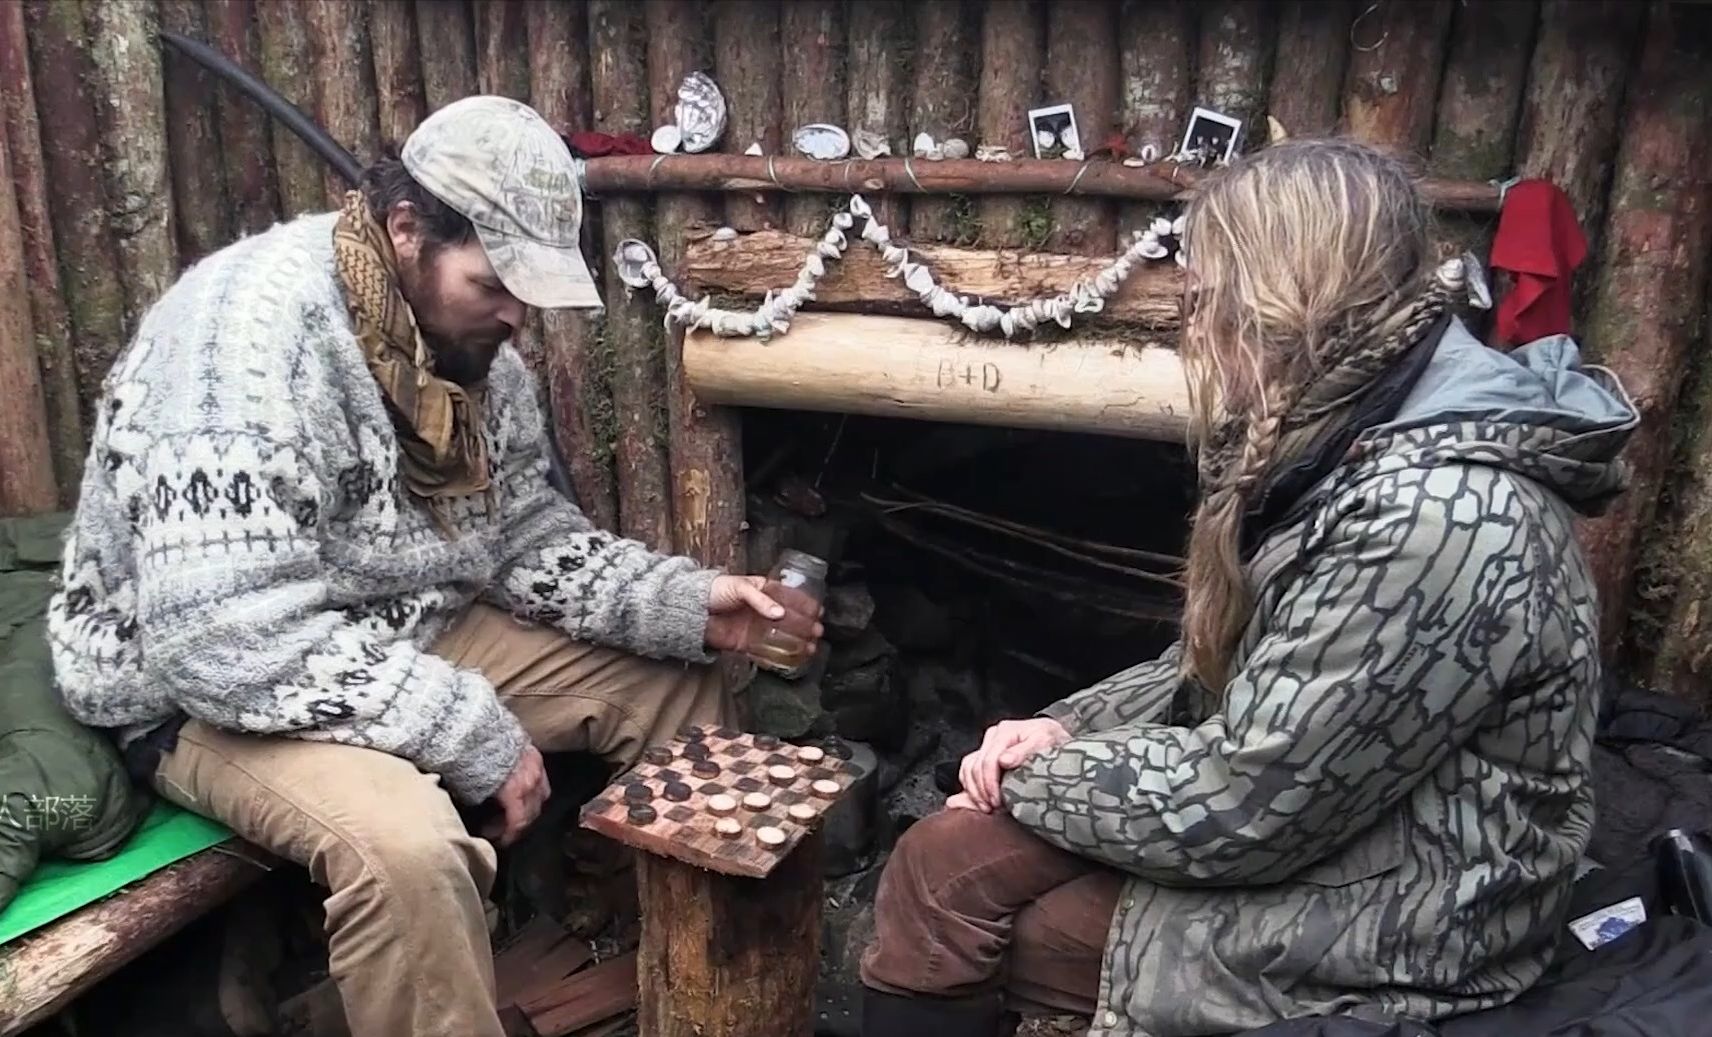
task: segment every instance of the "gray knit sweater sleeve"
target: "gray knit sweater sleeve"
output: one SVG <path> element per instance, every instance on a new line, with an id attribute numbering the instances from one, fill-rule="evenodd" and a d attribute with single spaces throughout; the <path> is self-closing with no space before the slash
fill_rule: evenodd
<path id="1" fill-rule="evenodd" d="M 514 382 L 518 387 L 503 392 L 509 411 L 502 418 L 506 453 L 500 463 L 501 536 L 499 569 L 487 596 L 514 613 L 557 628 L 579 640 L 652 657 L 704 662 L 713 659 L 704 642 L 712 582 L 719 574 L 685 557 L 658 554 L 640 543 L 596 528 L 575 505 L 554 490 L 547 479 L 546 438 L 529 372 L 507 356 L 493 376 L 497 388 Z"/>
<path id="2" fill-rule="evenodd" d="M 473 803 L 486 798 L 505 780 L 528 739 L 484 678 L 393 636 L 370 618 L 331 604 L 333 574 L 321 551 L 333 482 L 313 461 L 281 438 L 230 430 L 157 438 L 118 469 L 121 499 L 149 499 L 153 505 L 134 508 L 135 522 L 127 549 L 135 561 L 136 626 L 128 635 L 147 649 L 140 653 L 142 684 L 184 713 L 225 729 L 358 745 L 409 759 L 441 777 L 454 796 Z M 90 720 L 126 723 L 146 718 L 101 715 L 120 702 L 73 667 L 62 667 L 62 685 L 71 711 Z M 91 597 L 80 592 L 86 573 L 73 569 L 54 618 L 63 639 L 100 638 L 100 616 L 84 613 Z M 224 480 L 224 473 L 244 473 L 240 480 Z"/>

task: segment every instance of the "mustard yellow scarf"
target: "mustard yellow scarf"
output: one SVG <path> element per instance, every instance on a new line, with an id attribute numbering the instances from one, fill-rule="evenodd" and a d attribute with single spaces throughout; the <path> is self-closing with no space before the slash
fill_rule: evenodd
<path id="1" fill-rule="evenodd" d="M 451 532 L 443 507 L 449 499 L 488 490 L 487 450 L 481 419 L 483 388 L 468 389 L 434 375 L 433 359 L 398 285 L 397 260 L 385 230 L 373 218 L 360 191 L 348 193 L 333 234 L 336 269 L 345 289 L 348 309 L 368 367 L 388 405 L 401 447 L 399 478 L 410 493 L 425 500 L 443 531 Z"/>

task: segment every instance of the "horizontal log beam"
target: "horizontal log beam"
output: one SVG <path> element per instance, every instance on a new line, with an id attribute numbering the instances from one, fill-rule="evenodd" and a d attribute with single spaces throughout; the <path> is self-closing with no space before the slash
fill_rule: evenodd
<path id="1" fill-rule="evenodd" d="M 1031 344 L 972 338 L 959 327 L 942 321 L 866 315 L 800 313 L 787 334 L 765 342 L 752 338 L 721 338 L 700 329 L 685 336 L 683 354 L 685 379 L 698 398 L 708 403 L 872 415 L 1003 426 L 1062 430 L 1171 441 L 1183 441 L 1188 407 L 1187 388 L 1177 355 L 1169 349 L 1109 337 Z"/>
<path id="2" fill-rule="evenodd" d="M 1058 159 L 1020 159 L 1000 164 L 971 159 L 934 161 L 897 158 L 827 162 L 800 157 L 702 154 L 698 155 L 607 156 L 586 160 L 585 185 L 592 194 L 695 190 L 746 192 L 799 191 L 839 193 L 886 192 L 909 194 L 991 194 L 1046 193 L 1162 201 L 1185 200 L 1205 172 L 1167 162 L 1137 168 L 1106 161 L 1077 162 Z M 1499 211 L 1500 190 L 1486 182 L 1428 179 L 1419 184 L 1429 202 L 1442 210 L 1493 213 Z"/>
<path id="3" fill-rule="evenodd" d="M 250 845 L 236 840 L 191 856 L 0 949 L 0 1037 L 10 1037 L 53 1015 L 91 987 L 267 874 L 269 857 Z"/>
<path id="4" fill-rule="evenodd" d="M 1079 279 L 1091 279 L 1112 261 L 1108 258 L 1001 250 L 968 249 L 930 243 L 909 245 L 913 257 L 927 265 L 943 288 L 985 303 L 1013 304 L 1068 291 Z M 777 231 L 758 231 L 721 242 L 704 229 L 689 241 L 681 270 L 685 292 L 734 294 L 759 298 L 794 283 L 805 257 L 818 240 Z M 810 305 L 825 308 L 847 308 L 914 316 L 930 312 L 900 279 L 888 276 L 885 258 L 864 242 L 854 242 L 841 260 L 828 264 Z M 1182 276 L 1176 263 L 1138 265 L 1097 317 L 1102 321 L 1137 324 L 1156 329 L 1174 329 L 1178 323 Z"/>

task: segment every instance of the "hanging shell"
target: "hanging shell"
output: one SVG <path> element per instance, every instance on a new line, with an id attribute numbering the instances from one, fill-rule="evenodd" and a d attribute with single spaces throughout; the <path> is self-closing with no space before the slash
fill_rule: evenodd
<path id="1" fill-rule="evenodd" d="M 652 249 L 642 241 L 634 239 L 625 239 L 619 243 L 614 253 L 614 261 L 620 281 L 633 288 L 642 288 L 649 286 L 649 281 L 643 272 L 646 265 L 657 261 Z"/>
<path id="2" fill-rule="evenodd" d="M 682 142 L 682 133 L 676 125 L 668 124 L 656 128 L 651 135 L 651 147 L 656 153 L 669 154 L 677 152 Z"/>
<path id="3" fill-rule="evenodd" d="M 836 125 L 821 123 L 805 125 L 796 129 L 792 134 L 793 145 L 799 153 L 816 160 L 831 161 L 845 158 L 850 152 L 850 137 L 844 130 Z"/>
<path id="4" fill-rule="evenodd" d="M 680 132 L 681 146 L 686 153 L 700 153 L 712 147 L 724 132 L 727 120 L 727 107 L 725 98 L 712 78 L 698 70 L 688 74 L 680 85 L 675 110 L 675 121 Z"/>
<path id="5" fill-rule="evenodd" d="M 891 155 L 890 144 L 883 135 L 864 129 L 856 129 L 852 135 L 853 148 L 860 158 L 870 160 Z"/>

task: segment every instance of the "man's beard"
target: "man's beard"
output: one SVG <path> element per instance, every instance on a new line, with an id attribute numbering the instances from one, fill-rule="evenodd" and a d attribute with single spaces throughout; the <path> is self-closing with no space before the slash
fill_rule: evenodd
<path id="1" fill-rule="evenodd" d="M 443 337 L 424 328 L 422 331 L 424 342 L 433 358 L 435 375 L 464 387 L 476 385 L 486 379 L 499 347 L 506 339 L 504 334 L 454 340 Z"/>

